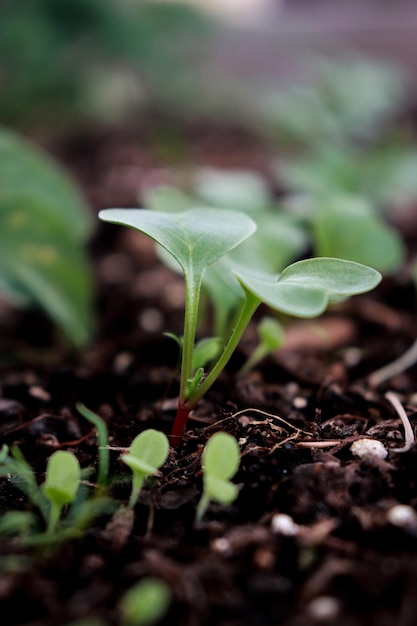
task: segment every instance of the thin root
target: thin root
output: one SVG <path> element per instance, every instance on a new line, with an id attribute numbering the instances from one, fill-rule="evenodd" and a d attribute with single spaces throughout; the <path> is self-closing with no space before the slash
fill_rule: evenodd
<path id="1" fill-rule="evenodd" d="M 415 440 L 414 433 L 409 419 L 407 415 L 403 406 L 395 393 L 389 391 L 384 395 L 390 402 L 393 405 L 399 416 L 403 425 L 405 438 L 405 444 L 400 448 L 391 448 L 389 452 L 395 452 L 400 453 L 409 451 L 414 444 Z"/>

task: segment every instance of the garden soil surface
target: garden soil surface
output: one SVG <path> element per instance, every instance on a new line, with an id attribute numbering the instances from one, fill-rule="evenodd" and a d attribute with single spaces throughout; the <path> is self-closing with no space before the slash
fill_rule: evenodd
<path id="1" fill-rule="evenodd" d="M 243 378 L 236 373 L 255 344 L 256 336 L 251 327 L 223 375 L 192 414 L 183 440 L 171 452 L 158 477 L 142 492 L 132 519 L 116 513 L 102 514 L 82 536 L 48 551 L 25 547 L 15 539 L 0 540 L 0 604 L 3 625 L 56 626 L 95 617 L 113 626 L 121 624 L 118 603 L 124 592 L 143 577 L 156 576 L 168 584 L 173 598 L 161 624 L 165 626 L 303 626 L 307 624 L 349 626 L 412 626 L 417 618 L 417 448 L 406 442 L 403 422 L 389 392 L 400 401 L 413 428 L 417 414 L 417 369 L 411 366 L 379 381 L 375 372 L 404 353 L 417 338 L 415 288 L 408 266 L 384 280 L 373 292 L 337 305 L 315 322 L 289 321 L 284 347 Z M 137 434 L 150 426 L 169 434 L 175 413 L 177 349 L 165 331 L 182 334 L 183 280 L 159 263 L 152 243 L 137 232 L 99 222 L 90 244 L 98 328 L 90 346 L 76 353 L 70 351 L 41 311 L 19 311 L 3 300 L 0 307 L 1 345 L 0 444 L 18 445 L 42 483 L 47 460 L 54 450 L 65 449 L 75 452 L 83 468 L 98 466 L 97 432 L 76 409 L 79 401 L 101 416 L 109 428 L 112 484 L 109 492 L 123 507 L 130 495 L 130 471 L 119 458 Z M 151 123 L 141 129 L 92 131 L 79 137 L 40 138 L 42 144 L 67 167 L 82 186 L 95 216 L 100 208 L 137 206 L 139 190 L 161 181 L 174 181 L 179 167 L 184 177 L 194 164 L 229 168 L 250 167 L 269 176 L 270 152 L 256 139 L 241 130 L 191 127 L 181 135 L 173 124 L 162 130 Z M 242 452 L 240 468 L 233 480 L 240 487 L 237 501 L 227 506 L 212 503 L 200 525 L 194 519 L 202 488 L 201 453 L 208 438 L 220 429 L 237 437 Z M 401 212 L 397 224 L 409 247 L 409 261 L 417 249 L 417 206 Z M 0 510 L 27 510 L 29 504 L 11 480 L 1 479 Z M 365 438 L 382 443 L 388 456 L 355 456 L 352 443 Z M 172 141 L 160 141 L 165 129 Z"/>

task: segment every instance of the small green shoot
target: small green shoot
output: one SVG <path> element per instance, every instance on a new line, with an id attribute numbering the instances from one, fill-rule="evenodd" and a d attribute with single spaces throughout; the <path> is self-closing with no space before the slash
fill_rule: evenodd
<path id="1" fill-rule="evenodd" d="M 84 530 L 90 526 L 94 518 L 102 514 L 111 512 L 117 505 L 110 499 L 102 497 L 89 497 L 87 486 L 79 481 L 88 476 L 89 468 L 81 470 L 77 459 L 72 453 L 58 450 L 51 455 L 47 465 L 45 482 L 39 486 L 33 471 L 17 447 L 8 448 L 5 444 L 0 451 L 0 476 L 11 481 L 41 513 L 46 529 L 41 529 L 38 516 L 32 511 L 10 511 L 1 517 L 0 526 L 0 535 L 18 537 L 22 544 L 40 548 L 50 546 L 81 535 Z M 67 504 L 70 505 L 64 519 L 62 519 L 61 511 Z"/>
<path id="2" fill-rule="evenodd" d="M 119 607 L 121 614 L 121 622 L 122 626 L 150 626 L 160 620 L 166 613 L 169 607 L 171 600 L 171 593 L 166 583 L 159 579 L 151 577 L 142 580 L 127 590 L 120 600 Z"/>
<path id="3" fill-rule="evenodd" d="M 206 374 L 201 368 L 193 369 L 200 294 L 204 273 L 209 267 L 250 236 L 256 227 L 252 219 L 240 212 L 208 208 L 204 209 L 196 208 L 173 214 L 139 209 L 109 209 L 100 211 L 99 216 L 103 220 L 132 227 L 147 235 L 163 247 L 183 269 L 185 281 L 185 307 L 178 409 L 171 433 L 171 444 L 176 446 L 184 434 L 189 414 L 217 379 L 229 361 L 241 338 L 259 305 L 263 303 L 280 312 L 299 317 L 315 317 L 323 313 L 330 303 L 374 288 L 381 280 L 381 274 L 370 267 L 349 261 L 331 258 L 314 258 L 297 262 L 289 266 L 276 276 L 237 264 L 238 271 L 233 271 L 233 265 L 225 265 L 225 269 L 238 280 L 242 289 L 241 305 L 229 336 L 225 341 L 223 349 Z"/>
<path id="4" fill-rule="evenodd" d="M 84 404 L 77 402 L 76 407 L 82 416 L 95 426 L 97 430 L 98 442 L 99 463 L 99 467 L 97 475 L 97 482 L 98 486 L 103 488 L 107 485 L 108 479 L 110 458 L 109 451 L 109 442 L 107 425 L 101 417 L 87 408 Z"/>
<path id="5" fill-rule="evenodd" d="M 31 467 L 24 457 L 19 448 L 15 445 L 10 449 L 5 443 L 0 450 L 0 477 L 5 477 L 9 478 L 31 503 L 37 507 L 43 516 L 44 520 L 48 520 L 48 503 L 37 483 L 35 475 Z"/>
<path id="6" fill-rule="evenodd" d="M 149 476 L 157 474 L 159 469 L 164 463 L 168 455 L 169 449 L 169 443 L 165 434 L 154 429 L 147 429 L 135 437 L 129 449 L 128 453 L 122 455 L 121 460 L 128 465 L 133 474 L 131 494 L 129 499 L 128 508 L 133 509 L 135 506 L 144 483 L 145 479 Z"/>
<path id="7" fill-rule="evenodd" d="M 46 473 L 46 479 L 42 486 L 43 491 L 50 503 L 50 509 L 48 525 L 48 533 L 51 534 L 54 532 L 63 508 L 75 500 L 79 486 L 81 477 L 81 470 L 79 462 L 75 455 L 67 451 L 61 450 L 57 450 L 51 456 L 48 461 Z"/>
<path id="8" fill-rule="evenodd" d="M 250 371 L 261 361 L 267 356 L 276 350 L 277 350 L 283 345 L 285 333 L 283 325 L 276 319 L 270 316 L 266 316 L 261 319 L 256 328 L 257 333 L 259 338 L 259 342 L 257 346 L 250 355 L 238 372 L 238 376 L 244 376 Z"/>
<path id="9" fill-rule="evenodd" d="M 238 493 L 238 487 L 229 480 L 236 474 L 240 464 L 240 448 L 235 438 L 230 434 L 223 432 L 216 432 L 209 440 L 204 449 L 202 457 L 203 483 L 203 493 L 198 505 L 196 515 L 196 522 L 201 521 L 211 501 L 215 501 L 224 505 L 232 503 L 237 497 Z"/>

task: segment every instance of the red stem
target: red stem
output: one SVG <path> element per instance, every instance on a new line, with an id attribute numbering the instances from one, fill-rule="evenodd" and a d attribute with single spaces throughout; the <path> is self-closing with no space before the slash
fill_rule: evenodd
<path id="1" fill-rule="evenodd" d="M 183 436 L 185 432 L 187 422 L 191 409 L 187 404 L 179 404 L 176 415 L 169 438 L 170 445 L 173 447 L 177 447 L 180 443 Z"/>

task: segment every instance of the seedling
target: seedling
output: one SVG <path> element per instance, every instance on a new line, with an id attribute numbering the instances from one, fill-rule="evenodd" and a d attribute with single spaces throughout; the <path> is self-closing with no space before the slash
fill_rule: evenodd
<path id="1" fill-rule="evenodd" d="M 283 325 L 276 319 L 272 317 L 266 316 L 261 319 L 256 328 L 259 339 L 259 343 L 240 369 L 238 373 L 239 376 L 244 376 L 251 370 L 261 361 L 267 356 L 282 346 L 284 342 L 284 337 L 285 333 Z"/>
<path id="2" fill-rule="evenodd" d="M 77 458 L 69 452 L 59 450 L 52 454 L 47 465 L 45 482 L 39 487 L 33 471 L 18 448 L 14 446 L 11 450 L 4 445 L 0 451 L 0 476 L 9 478 L 39 511 L 47 527 L 46 532 L 39 528 L 39 521 L 32 511 L 11 511 L 2 516 L 0 526 L 0 535 L 19 535 L 22 542 L 27 545 L 38 546 L 48 546 L 80 535 L 83 530 L 88 527 L 96 516 L 105 512 L 110 512 L 116 505 L 109 499 L 101 497 L 89 498 L 86 486 L 80 483 L 80 479 L 88 476 L 88 469 L 81 471 Z M 61 513 L 63 508 L 70 504 L 68 512 L 63 520 Z"/>
<path id="3" fill-rule="evenodd" d="M 109 450 L 109 442 L 107 425 L 101 417 L 87 408 L 80 401 L 76 406 L 77 410 L 91 423 L 96 427 L 98 439 L 99 465 L 97 476 L 97 483 L 100 488 L 104 488 L 108 482 L 109 466 L 110 461 Z"/>
<path id="4" fill-rule="evenodd" d="M 120 600 L 119 607 L 121 614 L 121 620 L 122 626 L 150 626 L 158 621 L 164 616 L 168 609 L 171 599 L 171 593 L 167 585 L 161 580 L 153 577 L 149 577 L 142 580 L 126 591 Z"/>
<path id="5" fill-rule="evenodd" d="M 106 221 L 135 228 L 150 237 L 164 248 L 182 268 L 185 280 L 185 308 L 178 409 L 171 433 L 171 444 L 176 446 L 184 434 L 189 414 L 217 379 L 227 364 L 259 305 L 263 303 L 285 314 L 300 317 L 315 317 L 324 312 L 329 303 L 371 290 L 381 281 L 381 275 L 377 271 L 364 265 L 345 260 L 329 258 L 316 258 L 299 261 L 287 267 L 279 276 L 243 269 L 234 272 L 231 266 L 225 265 L 229 272 L 237 278 L 243 290 L 242 303 L 233 327 L 220 355 L 206 374 L 201 366 L 194 372 L 193 361 L 201 284 L 206 269 L 251 235 L 255 229 L 254 221 L 243 213 L 216 209 L 204 209 L 197 208 L 173 214 L 139 209 L 109 209 L 100 211 L 99 217 Z"/>
<path id="6" fill-rule="evenodd" d="M 48 461 L 46 473 L 46 479 L 42 486 L 43 491 L 50 503 L 50 508 L 48 526 L 48 533 L 53 533 L 55 529 L 63 508 L 74 501 L 78 490 L 81 477 L 81 470 L 79 462 L 75 455 L 67 451 L 61 450 L 57 450 L 51 456 Z"/>
<path id="7" fill-rule="evenodd" d="M 239 467 L 240 461 L 240 448 L 235 438 L 230 434 L 223 432 L 216 432 L 209 440 L 204 449 L 202 457 L 203 481 L 203 493 L 197 508 L 196 521 L 200 522 L 206 511 L 210 501 L 215 501 L 224 505 L 232 503 L 236 498 L 238 494 L 238 487 L 229 480 L 236 474 Z"/>
<path id="8" fill-rule="evenodd" d="M 133 474 L 132 487 L 129 501 L 128 508 L 133 509 L 137 501 L 145 480 L 149 476 L 157 474 L 159 469 L 164 463 L 168 455 L 169 449 L 169 445 L 167 437 L 161 432 L 154 429 L 147 429 L 135 437 L 129 449 L 128 453 L 122 455 L 121 460 L 129 466 Z"/>
<path id="9" fill-rule="evenodd" d="M 204 322 L 208 319 L 203 313 L 208 310 L 207 304 L 211 305 L 213 317 L 213 335 L 226 340 L 234 323 L 234 319 L 244 300 L 244 293 L 230 270 L 237 265 L 243 265 L 263 272 L 277 273 L 283 270 L 287 264 L 300 258 L 309 246 L 309 237 L 304 223 L 297 215 L 293 215 L 274 204 L 273 198 L 263 177 L 249 170 L 230 170 L 226 172 L 212 168 L 198 168 L 193 178 L 192 195 L 187 195 L 176 187 L 166 186 L 157 186 L 141 194 L 141 198 L 146 206 L 153 210 L 172 213 L 187 210 L 202 203 L 213 208 L 226 206 L 230 209 L 241 211 L 250 216 L 256 224 L 256 231 L 220 260 L 209 266 L 204 274 L 202 284 L 202 299 L 200 327 L 204 329 Z M 163 263 L 175 271 L 181 272 L 181 267 L 166 250 L 158 246 L 157 250 Z"/>

